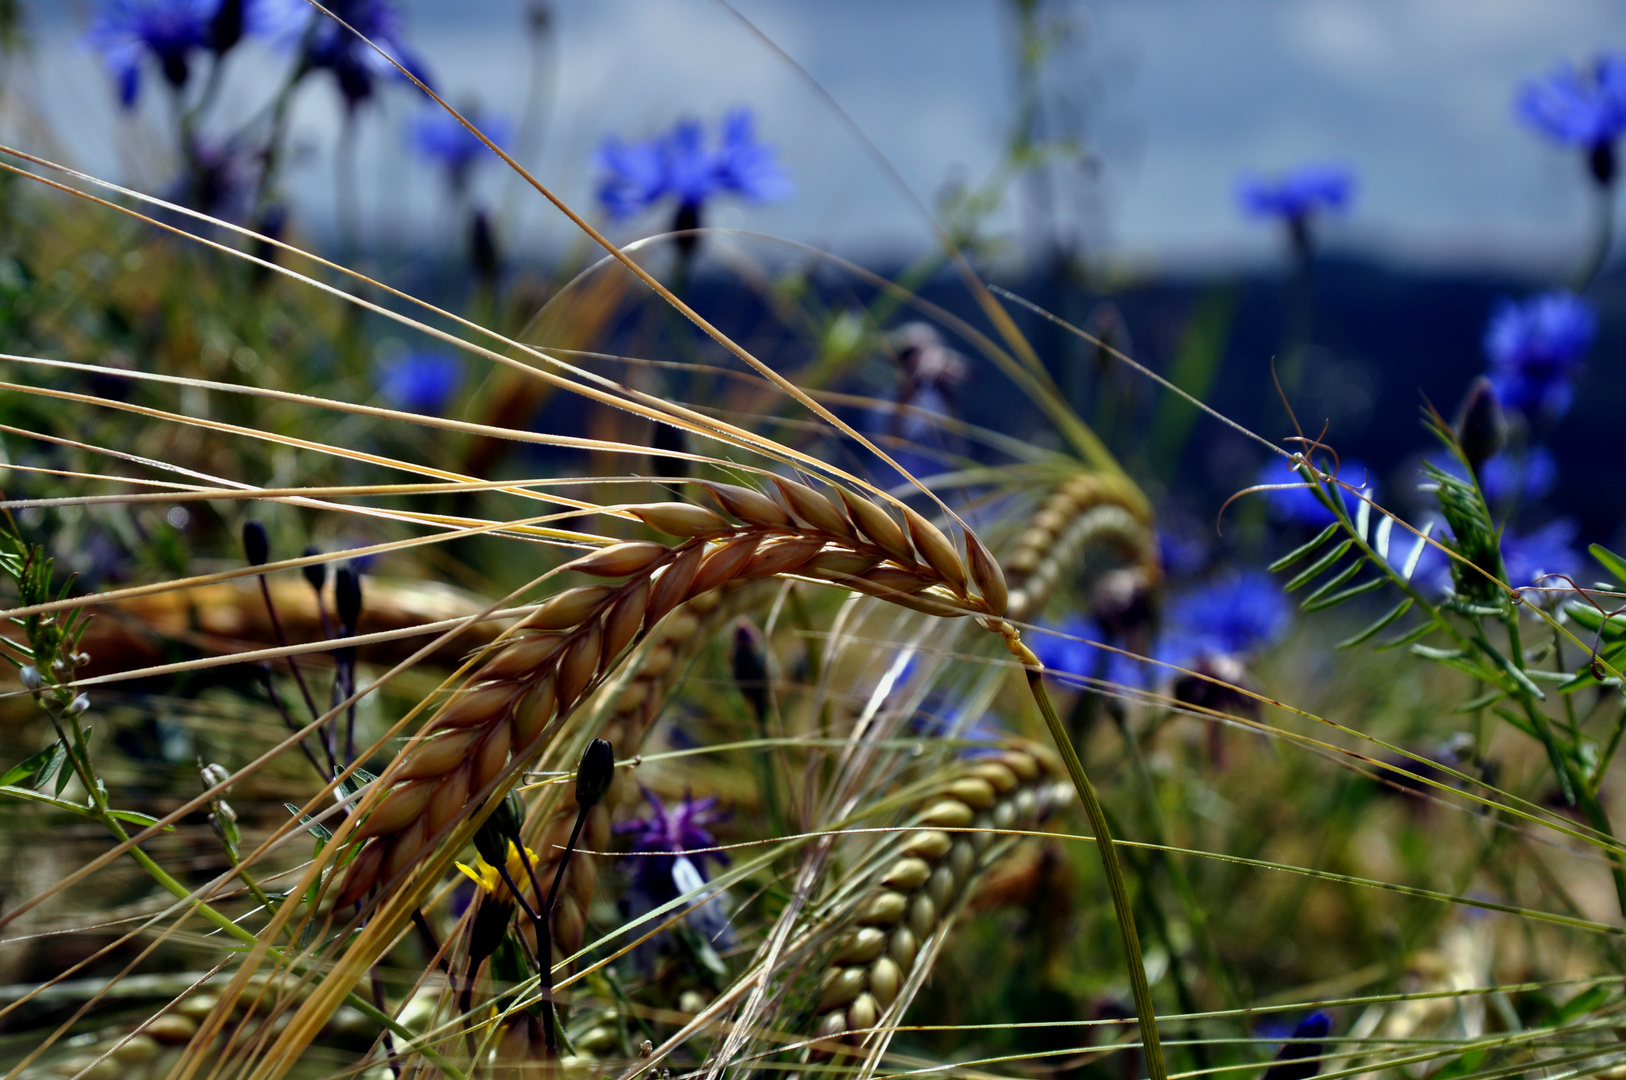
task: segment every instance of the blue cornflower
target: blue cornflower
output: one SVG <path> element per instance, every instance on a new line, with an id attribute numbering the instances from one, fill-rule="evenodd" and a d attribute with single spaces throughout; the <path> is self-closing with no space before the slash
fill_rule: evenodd
<path id="1" fill-rule="evenodd" d="M 382 398 L 394 408 L 426 415 L 440 415 L 460 385 L 463 374 L 461 362 L 451 355 L 430 352 L 417 352 L 379 363 L 377 370 L 378 389 Z"/>
<path id="2" fill-rule="evenodd" d="M 598 185 L 598 199 L 613 218 L 628 218 L 672 196 L 676 200 L 680 217 L 692 219 L 685 227 L 697 227 L 703 203 L 720 194 L 736 194 L 754 201 L 770 201 L 784 196 L 790 189 L 789 179 L 775 160 L 775 149 L 756 141 L 754 116 L 748 109 L 737 109 L 726 116 L 718 147 L 708 150 L 702 125 L 691 118 L 678 121 L 668 132 L 645 141 L 628 144 L 611 135 L 600 146 L 596 160 L 603 174 Z"/>
<path id="3" fill-rule="evenodd" d="M 1597 183 L 1608 188 L 1616 175 L 1615 143 L 1626 127 L 1626 56 L 1616 53 L 1604 53 L 1597 56 L 1589 70 L 1563 64 L 1542 77 L 1525 81 L 1514 100 L 1518 117 L 1561 144 L 1578 147 L 1588 152 L 1590 169 Z"/>
<path id="4" fill-rule="evenodd" d="M 1154 680 L 1154 668 L 1146 662 L 1101 647 L 1092 642 L 1105 642 L 1108 636 L 1095 621 L 1075 614 L 1057 624 L 1041 625 L 1040 631 L 1023 638 L 1048 670 L 1085 679 L 1101 679 L 1113 685 L 1134 689 L 1147 689 Z M 1051 629 L 1057 633 L 1044 633 L 1043 629 Z"/>
<path id="5" fill-rule="evenodd" d="M 1558 473 L 1556 460 L 1550 451 L 1543 447 L 1537 447 L 1522 455 L 1514 455 L 1504 452 L 1487 460 L 1480 468 L 1480 481 L 1487 499 L 1494 504 L 1509 502 L 1534 502 L 1549 494 L 1556 485 Z"/>
<path id="6" fill-rule="evenodd" d="M 1581 360 L 1596 334 L 1597 318 L 1591 306 L 1569 292 L 1558 291 L 1541 294 L 1523 302 L 1504 300 L 1493 312 L 1485 334 L 1484 347 L 1489 363 L 1489 376 L 1502 406 L 1534 416 L 1556 418 L 1568 410 L 1573 397 L 1572 381 L 1581 369 Z"/>
<path id="7" fill-rule="evenodd" d="M 223 6 L 222 0 L 105 0 L 99 5 L 84 42 L 100 53 L 104 64 L 117 82 L 121 105 L 132 108 L 139 94 L 142 61 L 149 54 L 156 60 L 166 81 L 177 91 L 187 83 L 194 52 L 210 50 L 215 40 L 214 23 Z"/>
<path id="8" fill-rule="evenodd" d="M 1306 164 L 1272 175 L 1247 173 L 1237 182 L 1236 195 L 1240 207 L 1250 216 L 1282 219 L 1291 222 L 1303 220 L 1318 212 L 1336 212 L 1345 209 L 1353 197 L 1355 183 L 1352 172 L 1344 166 L 1321 164 Z"/>
<path id="9" fill-rule="evenodd" d="M 1293 1028 L 1290 1038 L 1295 1041 L 1286 1042 L 1276 1055 L 1272 1066 L 1266 1070 L 1262 1080 L 1307 1080 L 1320 1072 L 1323 1063 L 1319 1059 L 1325 1049 L 1322 1041 L 1330 1034 L 1331 1020 L 1326 1013 L 1317 1010 Z"/>
<path id="10" fill-rule="evenodd" d="M 400 12 L 391 0 L 326 0 L 324 5 L 336 18 L 330 18 L 316 11 L 304 0 L 261 0 L 262 9 L 255 22 L 267 35 L 290 45 L 302 44 L 304 49 L 300 61 L 302 71 L 330 70 L 349 109 L 353 109 L 372 96 L 376 80 L 381 77 L 404 79 L 395 67 L 362 38 L 364 37 L 387 51 L 407 70 L 426 85 L 434 85 L 423 63 L 405 43 Z"/>
<path id="11" fill-rule="evenodd" d="M 1578 523 L 1566 518 L 1556 520 L 1532 532 L 1520 534 L 1507 531 L 1502 538 L 1502 554 L 1509 584 L 1515 588 L 1536 584 L 1552 587 L 1564 587 L 1563 582 L 1556 580 L 1538 580 L 1545 574 L 1563 574 L 1575 579 L 1582 571 L 1586 562 L 1571 546 L 1578 532 Z"/>
<path id="12" fill-rule="evenodd" d="M 643 794 L 650 807 L 651 816 L 617 825 L 615 832 L 631 838 L 630 851 L 635 854 L 633 873 L 635 885 L 657 904 L 666 902 L 687 889 L 678 889 L 674 880 L 674 867 L 680 858 L 696 870 L 704 881 L 703 864 L 708 858 L 724 865 L 729 861 L 725 853 L 705 850 L 717 846 L 710 827 L 726 819 L 727 814 L 716 809 L 718 800 L 712 797 L 697 800 L 688 795 L 672 810 L 657 795 L 645 788 Z"/>
<path id="13" fill-rule="evenodd" d="M 1282 522 L 1320 529 L 1336 520 L 1334 515 L 1308 486 L 1292 465 L 1283 459 L 1272 459 L 1261 471 L 1256 482 L 1263 485 L 1296 484 L 1300 486 L 1270 490 L 1265 493 L 1271 515 Z M 1377 500 L 1377 489 L 1366 466 L 1357 459 L 1345 458 L 1338 470 L 1338 477 L 1369 499 Z M 1358 510 L 1358 500 L 1347 491 L 1333 484 L 1347 511 L 1353 516 Z M 1318 460 L 1318 464 L 1327 472 L 1328 466 Z"/>
<path id="14" fill-rule="evenodd" d="M 1166 604 L 1163 637 L 1156 651 L 1159 659 L 1183 667 L 1206 655 L 1235 657 L 1249 655 L 1279 640 L 1291 624 L 1291 608 L 1280 586 L 1272 576 L 1260 571 L 1242 571 L 1175 596 Z"/>
<path id="15" fill-rule="evenodd" d="M 486 159 L 490 153 L 487 147 L 454 117 L 439 108 L 416 117 L 411 126 L 411 141 L 421 154 L 445 167 L 453 190 L 462 190 L 474 166 Z M 511 137 L 511 128 L 507 121 L 499 117 L 487 117 L 472 109 L 463 114 L 494 143 L 506 150 Z"/>

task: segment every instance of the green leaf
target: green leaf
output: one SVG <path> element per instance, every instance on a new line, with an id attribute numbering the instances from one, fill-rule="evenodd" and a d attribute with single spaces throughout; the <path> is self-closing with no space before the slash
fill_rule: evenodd
<path id="1" fill-rule="evenodd" d="M 1481 1048 L 1472 1050 L 1449 1062 L 1433 1075 L 1433 1080 L 1456 1080 L 1456 1078 L 1470 1075 L 1480 1070 L 1487 1057 L 1487 1051 Z"/>
<path id="2" fill-rule="evenodd" d="M 1600 564 L 1620 582 L 1626 583 L 1626 560 L 1599 544 L 1593 544 L 1589 546 L 1589 551 Z"/>
<path id="3" fill-rule="evenodd" d="M 54 742 L 0 775 L 0 786 L 12 785 L 37 775 L 60 748 L 60 742 Z"/>
<path id="4" fill-rule="evenodd" d="M 1504 696 L 1504 692 L 1499 689 L 1493 689 L 1474 698 L 1460 704 L 1453 709 L 1453 714 L 1464 714 L 1474 712 L 1491 705 Z"/>
<path id="5" fill-rule="evenodd" d="M 140 812 L 126 810 L 108 809 L 107 814 L 116 819 L 145 827 L 151 827 L 159 823 L 157 818 Z M 163 825 L 163 832 L 174 832 L 174 825 Z"/>
<path id="6" fill-rule="evenodd" d="M 1364 556 L 1358 558 L 1349 566 L 1321 585 L 1301 602 L 1301 608 L 1306 611 L 1321 610 L 1316 605 L 1328 595 L 1354 577 L 1365 564 Z"/>
<path id="7" fill-rule="evenodd" d="M 331 831 L 308 815 L 302 813 L 298 807 L 288 801 L 283 804 L 287 810 L 296 817 L 317 840 L 321 844 L 325 844 L 333 840 Z"/>
<path id="8" fill-rule="evenodd" d="M 51 752 L 50 757 L 34 779 L 33 786 L 37 789 L 42 788 L 46 785 L 63 770 L 63 766 L 67 759 L 66 746 L 59 740 L 50 748 Z"/>
<path id="9" fill-rule="evenodd" d="M 1611 995 L 1610 988 L 1605 985 L 1599 985 L 1574 996 L 1554 1013 L 1549 1023 L 1555 1025 L 1567 1023 L 1591 1012 L 1608 1001 Z"/>
<path id="10" fill-rule="evenodd" d="M 1285 591 L 1291 592 L 1303 586 L 1328 568 L 1340 558 L 1354 545 L 1353 538 L 1346 538 L 1344 541 L 1288 582 L 1284 587 Z"/>
<path id="11" fill-rule="evenodd" d="M 1348 649 L 1363 643 L 1392 624 L 1409 611 L 1414 602 L 1412 598 L 1405 597 L 1386 613 L 1363 630 L 1356 634 L 1337 643 L 1336 649 Z"/>
<path id="12" fill-rule="evenodd" d="M 1398 637 L 1388 639 L 1379 643 L 1376 647 L 1377 651 L 1382 651 L 1410 646 L 1419 641 L 1440 628 L 1434 620 L 1430 619 L 1422 623 Z"/>
<path id="13" fill-rule="evenodd" d="M 1306 557 L 1322 545 L 1340 531 L 1342 524 L 1335 522 L 1330 524 L 1320 533 L 1308 542 L 1284 556 L 1269 565 L 1268 570 L 1273 573 L 1279 573 Z"/>

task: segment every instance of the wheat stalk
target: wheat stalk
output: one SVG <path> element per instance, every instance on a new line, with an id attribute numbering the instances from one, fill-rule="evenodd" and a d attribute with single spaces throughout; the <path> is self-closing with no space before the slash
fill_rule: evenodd
<path id="1" fill-rule="evenodd" d="M 1063 481 L 1030 518 L 1004 567 L 1010 586 L 1009 617 L 1020 620 L 1036 617 L 1087 547 L 1104 541 L 1114 546 L 1124 560 L 1140 567 L 1151 583 L 1162 577 L 1155 546 L 1150 537 L 1151 511 L 1144 495 L 1121 474 L 1081 472 Z"/>

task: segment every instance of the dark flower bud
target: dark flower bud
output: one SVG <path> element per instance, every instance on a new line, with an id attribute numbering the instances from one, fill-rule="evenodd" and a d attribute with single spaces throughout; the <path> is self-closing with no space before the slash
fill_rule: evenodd
<path id="1" fill-rule="evenodd" d="M 268 560 L 269 550 L 268 536 L 264 524 L 257 519 L 249 519 L 242 525 L 242 540 L 247 560 L 250 565 L 257 566 L 265 564 Z"/>
<path id="2" fill-rule="evenodd" d="M 576 786 L 576 800 L 579 808 L 586 810 L 596 805 L 607 792 L 613 779 L 615 763 L 613 748 L 609 742 L 595 737 L 586 749 L 579 762 Z"/>
<path id="3" fill-rule="evenodd" d="M 1318 1060 L 1324 1051 L 1324 1044 L 1318 1041 L 1297 1041 L 1324 1039 L 1330 1032 L 1331 1021 L 1326 1013 L 1318 1011 L 1299 1023 L 1292 1032 L 1291 1041 L 1285 1044 L 1276 1056 L 1274 1064 L 1264 1073 L 1263 1080 L 1308 1080 L 1319 1073 L 1323 1062 Z"/>
<path id="4" fill-rule="evenodd" d="M 481 857 L 492 867 L 503 867 L 507 864 L 509 842 L 517 840 L 523 813 L 516 796 L 510 793 L 496 808 L 475 834 L 474 844 Z"/>
<path id="5" fill-rule="evenodd" d="M 221 0 L 220 6 L 210 23 L 211 45 L 217 56 L 225 53 L 242 39 L 244 28 L 244 0 Z"/>
<path id="6" fill-rule="evenodd" d="M 1507 425 L 1502 408 L 1490 380 L 1480 375 L 1471 385 L 1459 409 L 1455 425 L 1456 436 L 1465 456 L 1477 473 L 1483 463 L 1498 453 L 1506 442 Z"/>
<path id="7" fill-rule="evenodd" d="M 498 901 L 488 895 L 482 901 L 474 919 L 470 934 L 469 949 L 469 962 L 471 970 L 476 968 L 496 951 L 506 934 L 516 906 L 510 901 Z"/>
<path id="8" fill-rule="evenodd" d="M 353 633 L 358 625 L 362 606 L 362 590 L 360 576 L 352 564 L 346 563 L 338 568 L 335 574 L 335 606 L 340 619 L 347 632 Z"/>
<path id="9" fill-rule="evenodd" d="M 689 449 L 686 433 L 681 429 L 665 423 L 654 424 L 653 447 L 656 452 L 653 456 L 653 464 L 657 474 L 666 479 L 680 479 L 689 476 L 689 461 L 667 455 L 677 453 L 687 453 Z"/>
<path id="10" fill-rule="evenodd" d="M 312 588 L 319 594 L 322 590 L 326 582 L 327 563 L 312 563 L 302 568 L 303 575 Z M 313 544 L 306 547 L 302 554 L 305 558 L 321 555 L 321 549 Z"/>
<path id="11" fill-rule="evenodd" d="M 731 671 L 736 686 L 751 708 L 759 724 L 764 722 L 768 714 L 769 702 L 767 657 L 760 632 L 748 621 L 742 620 L 735 628 L 731 651 Z"/>
<path id="12" fill-rule="evenodd" d="M 1588 154 L 1588 171 L 1599 187 L 1606 190 L 1612 188 L 1617 175 L 1618 166 L 1616 149 L 1613 139 L 1605 139 L 1594 144 Z"/>
<path id="13" fill-rule="evenodd" d="M 253 230 L 261 237 L 255 240 L 252 249 L 252 256 L 263 263 L 277 263 L 279 250 L 271 241 L 280 241 L 287 224 L 286 210 L 281 204 L 273 203 L 264 208 L 252 223 Z M 253 268 L 251 277 L 254 285 L 259 288 L 269 279 L 271 272 L 267 266 L 258 263 Z"/>
<path id="14" fill-rule="evenodd" d="M 686 261 L 693 256 L 700 242 L 700 236 L 697 231 L 702 227 L 701 209 L 698 204 L 685 201 L 677 210 L 671 225 L 671 232 L 682 234 L 676 237 L 675 242 L 681 258 Z"/>
<path id="15" fill-rule="evenodd" d="M 1103 575 L 1095 585 L 1091 598 L 1091 613 L 1104 630 L 1122 640 L 1131 641 L 1150 628 L 1152 612 L 1149 582 L 1143 569 L 1116 569 Z"/>
<path id="16" fill-rule="evenodd" d="M 1242 663 L 1234 657 L 1220 654 L 1210 654 L 1202 657 L 1190 668 L 1194 674 L 1181 676 L 1173 684 L 1173 696 L 1179 701 L 1197 708 L 1221 714 L 1257 718 L 1259 710 L 1258 701 L 1248 691 L 1252 689 L 1252 684 Z"/>
<path id="17" fill-rule="evenodd" d="M 476 209 L 471 216 L 469 239 L 469 254 L 472 267 L 479 278 L 489 286 L 494 286 L 500 273 L 500 258 L 490 218 L 484 211 Z"/>

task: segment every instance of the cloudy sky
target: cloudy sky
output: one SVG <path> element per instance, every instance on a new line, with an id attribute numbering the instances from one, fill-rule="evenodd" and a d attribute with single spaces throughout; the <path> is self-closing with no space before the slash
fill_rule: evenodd
<path id="1" fill-rule="evenodd" d="M 1236 215 L 1231 191 L 1239 171 L 1316 160 L 1349 163 L 1361 177 L 1356 211 L 1333 229 L 1336 243 L 1384 258 L 1436 264 L 1514 264 L 1569 257 L 1581 244 L 1589 212 L 1577 162 L 1513 122 L 1509 102 L 1520 80 L 1608 47 L 1626 49 L 1626 8 L 1613 0 L 1099 0 L 1072 4 L 1072 35 L 1055 54 L 1046 85 L 1070 111 L 1093 154 L 1094 169 L 1058 173 L 1061 212 L 1098 252 L 1137 266 L 1179 270 L 1273 258 L 1275 237 Z M 803 77 L 715 0 L 551 0 L 551 31 L 540 43 L 527 29 L 530 0 L 405 0 L 410 39 L 450 98 L 519 118 L 540 87 L 545 130 L 525 162 L 570 201 L 590 204 L 594 147 L 606 132 L 644 136 L 687 114 L 713 121 L 734 105 L 751 105 L 796 183 L 796 194 L 779 206 L 732 206 L 712 220 L 868 258 L 906 256 L 929 243 L 926 226 Z M 951 179 L 980 184 L 996 169 L 1014 110 L 1013 28 L 1003 0 L 736 0 L 737 8 L 818 81 L 883 151 L 913 191 L 929 204 Z M 0 124 L 6 138 L 155 190 L 164 186 L 172 118 L 155 77 L 134 118 L 118 113 L 107 77 L 78 41 L 94 6 L 86 0 L 24 0 L 35 33 L 32 54 L 3 73 L 14 104 Z M 296 100 L 290 199 L 310 231 L 331 231 L 335 209 L 335 147 L 347 139 L 355 148 L 360 227 L 366 236 L 451 237 L 455 220 L 439 176 L 411 155 L 402 132 L 420 103 L 398 87 L 347 131 L 330 84 L 307 85 Z M 559 245 L 569 238 L 558 216 L 490 170 L 475 196 L 504 210 L 504 228 L 518 246 Z M 261 107 L 286 58 L 258 47 L 235 57 L 221 128 Z M 1015 231 L 1023 220 L 1013 199 L 996 224 Z M 622 228 L 621 239 L 658 226 L 651 219 Z"/>

